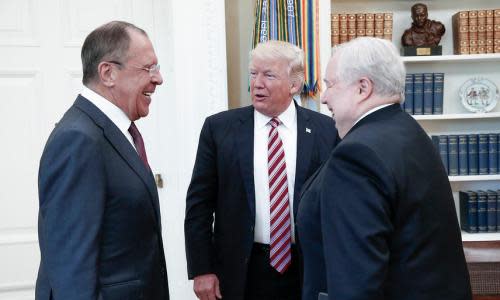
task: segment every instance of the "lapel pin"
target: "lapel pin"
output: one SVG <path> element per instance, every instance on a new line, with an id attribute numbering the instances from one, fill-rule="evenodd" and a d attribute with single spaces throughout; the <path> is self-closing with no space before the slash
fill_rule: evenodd
<path id="1" fill-rule="evenodd" d="M 311 133 L 311 129 L 306 127 L 306 129 L 305 129 L 307 133 Z"/>

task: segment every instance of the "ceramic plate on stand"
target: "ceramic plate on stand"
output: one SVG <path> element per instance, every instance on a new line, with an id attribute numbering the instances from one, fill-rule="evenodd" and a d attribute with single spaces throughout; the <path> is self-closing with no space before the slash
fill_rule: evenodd
<path id="1" fill-rule="evenodd" d="M 498 102 L 500 97 L 498 87 L 491 81 L 485 78 L 478 77 L 467 80 L 462 86 L 459 91 L 461 102 L 466 109 L 471 112 L 483 113 L 491 111 L 495 107 Z"/>

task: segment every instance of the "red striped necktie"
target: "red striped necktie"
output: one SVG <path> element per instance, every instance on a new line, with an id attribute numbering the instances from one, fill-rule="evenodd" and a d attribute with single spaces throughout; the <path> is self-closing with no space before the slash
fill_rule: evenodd
<path id="1" fill-rule="evenodd" d="M 147 169 L 150 169 L 148 162 L 146 153 L 142 136 L 141 135 L 134 122 L 131 122 L 131 124 L 128 130 L 132 137 L 135 147 L 140 158 L 142 162 L 143 162 Z"/>
<path id="2" fill-rule="evenodd" d="M 291 262 L 291 224 L 289 198 L 285 156 L 283 144 L 277 129 L 281 122 L 276 118 L 272 118 L 270 122 L 271 128 L 269 132 L 268 145 L 268 168 L 269 180 L 270 202 L 270 265 L 279 272 L 284 274 Z"/>

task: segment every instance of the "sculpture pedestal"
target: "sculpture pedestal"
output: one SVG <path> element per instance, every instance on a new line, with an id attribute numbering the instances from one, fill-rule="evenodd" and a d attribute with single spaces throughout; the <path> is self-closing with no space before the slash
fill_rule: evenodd
<path id="1" fill-rule="evenodd" d="M 436 46 L 420 46 L 416 47 L 410 46 L 402 47 L 401 51 L 401 55 L 404 56 L 437 56 L 442 55 L 442 47 L 443 46 L 440 45 Z"/>

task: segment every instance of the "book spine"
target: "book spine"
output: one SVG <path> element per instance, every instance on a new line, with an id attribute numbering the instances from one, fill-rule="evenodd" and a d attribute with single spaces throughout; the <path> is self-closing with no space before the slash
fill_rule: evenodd
<path id="1" fill-rule="evenodd" d="M 332 47 L 340 44 L 340 23 L 339 14 L 332 14 L 331 17 L 331 31 Z"/>
<path id="2" fill-rule="evenodd" d="M 363 13 L 359 13 L 357 14 L 356 15 L 356 35 L 357 37 L 361 37 L 366 36 L 366 21 L 365 14 Z"/>
<path id="3" fill-rule="evenodd" d="M 494 11 L 492 10 L 487 10 L 486 13 L 486 53 L 494 53 Z"/>
<path id="4" fill-rule="evenodd" d="M 356 14 L 347 14 L 347 18 L 348 36 L 348 41 L 349 41 L 356 38 Z"/>
<path id="5" fill-rule="evenodd" d="M 404 104 L 405 110 L 408 114 L 413 114 L 413 106 L 414 102 L 413 91 L 413 74 L 406 74 L 405 85 L 405 100 Z"/>
<path id="6" fill-rule="evenodd" d="M 498 134 L 489 134 L 488 149 L 488 155 L 489 159 L 488 163 L 489 167 L 489 174 L 498 174 L 498 159 L 499 153 L 498 144 L 499 146 L 498 139 Z"/>
<path id="7" fill-rule="evenodd" d="M 468 15 L 468 11 L 460 11 L 452 16 L 453 39 L 454 47 L 454 54 L 469 54 L 469 34 Z"/>
<path id="8" fill-rule="evenodd" d="M 443 114 L 443 108 L 444 86 L 444 73 L 434 73 L 433 78 L 433 114 Z"/>
<path id="9" fill-rule="evenodd" d="M 494 53 L 500 53 L 500 9 L 495 9 L 494 12 L 494 19 L 493 23 L 494 29 L 494 42 L 493 40 L 494 46 Z"/>
<path id="10" fill-rule="evenodd" d="M 478 232 L 487 232 L 487 192 L 481 190 L 477 192 L 478 196 L 478 204 L 477 208 L 478 212 Z"/>
<path id="11" fill-rule="evenodd" d="M 497 220 L 497 231 L 500 232 L 500 189 L 496 191 L 497 197 L 497 216 L 496 214 Z"/>
<path id="12" fill-rule="evenodd" d="M 423 95 L 424 93 L 423 100 L 423 104 L 424 110 L 423 108 L 424 115 L 432 115 L 433 113 L 433 73 L 424 73 L 423 76 L 423 90 L 424 88 Z"/>
<path id="13" fill-rule="evenodd" d="M 418 74 L 414 74 L 414 85 L 413 83 L 414 90 L 414 94 L 413 92 L 414 99 L 413 114 L 416 115 L 422 115 L 423 113 L 423 96 L 424 98 L 423 91 L 423 74 L 421 73 L 416 73 Z"/>
<path id="14" fill-rule="evenodd" d="M 458 158 L 458 136 L 456 135 L 449 135 L 448 138 L 448 157 L 449 175 L 451 176 L 455 176 L 459 175 L 458 168 L 459 163 Z"/>
<path id="15" fill-rule="evenodd" d="M 393 29 L 393 13 L 391 12 L 387 13 L 384 13 L 384 34 L 383 38 L 387 40 L 392 41 Z"/>
<path id="16" fill-rule="evenodd" d="M 468 174 L 471 175 L 478 175 L 478 136 L 475 134 L 469 134 L 468 137 L 468 163 L 469 169 Z"/>
<path id="17" fill-rule="evenodd" d="M 465 231 L 470 232 L 469 213 L 469 200 L 468 195 L 467 193 L 463 191 L 459 191 L 459 204 L 460 220 L 460 224 L 461 230 Z"/>
<path id="18" fill-rule="evenodd" d="M 377 38 L 379 38 L 383 39 L 384 35 L 384 13 L 375 13 L 375 35 L 373 35 Z"/>
<path id="19" fill-rule="evenodd" d="M 480 146 L 478 147 L 479 153 L 479 175 L 487 175 L 489 170 L 488 165 L 488 134 L 479 134 L 478 138 L 479 140 L 478 145 Z"/>
<path id="20" fill-rule="evenodd" d="M 459 166 L 459 175 L 468 175 L 468 168 L 469 170 L 468 163 L 468 148 L 467 135 L 459 135 L 458 138 L 458 146 Z"/>
<path id="21" fill-rule="evenodd" d="M 469 11 L 469 47 L 470 45 L 469 53 L 472 54 L 477 54 L 478 52 L 478 20 L 477 16 L 478 12 L 477 10 L 472 10 L 474 11 Z"/>
<path id="22" fill-rule="evenodd" d="M 339 35 L 339 40 L 340 44 L 341 44 L 348 41 L 348 23 L 347 14 L 339 14 L 339 22 L 340 26 Z"/>
<path id="23" fill-rule="evenodd" d="M 485 54 L 486 52 L 486 10 L 479 10 L 478 13 L 478 53 L 481 54 Z"/>
<path id="24" fill-rule="evenodd" d="M 487 192 L 487 220 L 488 232 L 496 232 L 497 230 L 497 195 L 495 191 L 489 190 Z"/>
<path id="25" fill-rule="evenodd" d="M 374 37 L 375 29 L 375 17 L 373 13 L 367 13 L 366 12 L 365 17 L 366 36 Z"/>
<path id="26" fill-rule="evenodd" d="M 448 136 L 446 135 L 441 135 L 437 136 L 431 136 L 432 141 L 441 158 L 444 168 L 447 174 L 449 174 L 448 153 Z"/>
<path id="27" fill-rule="evenodd" d="M 468 201 L 469 206 L 468 215 L 469 219 L 468 220 L 469 224 L 470 232 L 474 233 L 478 232 L 479 228 L 478 227 L 478 195 L 476 192 L 472 191 L 467 191 L 468 197 Z"/>

